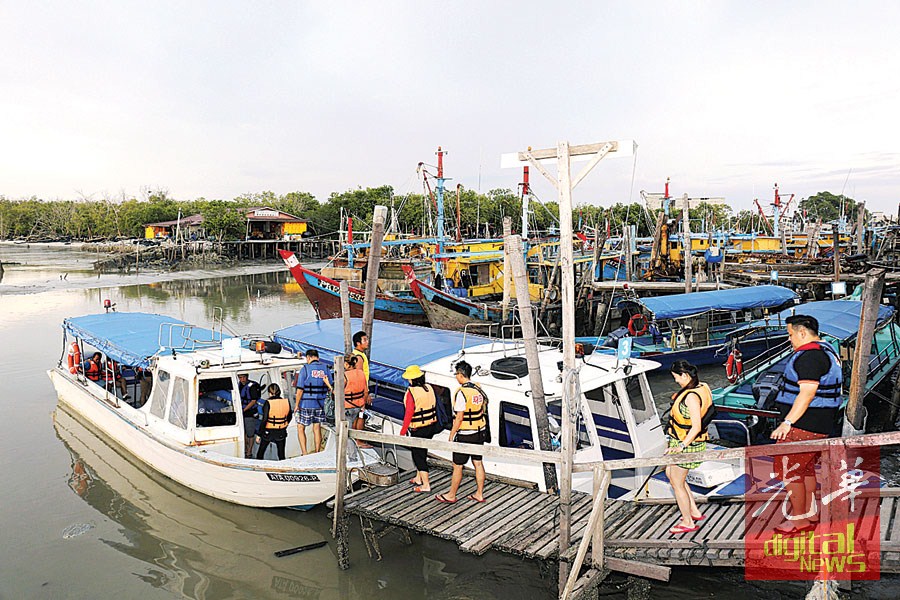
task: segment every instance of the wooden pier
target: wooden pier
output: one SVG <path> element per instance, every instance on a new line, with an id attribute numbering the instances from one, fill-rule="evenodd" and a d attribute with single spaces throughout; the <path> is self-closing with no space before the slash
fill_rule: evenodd
<path id="1" fill-rule="evenodd" d="M 345 495 L 346 487 L 335 491 L 335 536 L 346 535 L 348 515 L 358 516 L 369 555 L 380 559 L 379 538 L 397 530 L 409 542 L 409 531 L 454 541 L 462 551 L 478 555 L 493 550 L 532 560 L 558 561 L 572 569 L 560 598 L 583 598 L 613 570 L 667 582 L 671 567 L 737 568 L 744 566 L 746 547 L 762 547 L 764 534 L 771 537 L 773 524 L 762 518 L 748 520 L 747 515 L 772 497 L 734 497 L 719 501 L 697 500 L 705 517 L 698 531 L 674 538 L 667 532 L 680 518 L 673 500 L 619 501 L 604 497 L 611 470 L 678 463 L 685 456 L 669 455 L 652 459 L 630 459 L 575 465 L 574 471 L 593 471 L 595 495 L 572 492 L 570 545 L 561 550 L 559 530 L 561 507 L 559 496 L 509 482 L 487 479 L 484 504 L 466 499 L 475 490 L 472 476 L 465 476 L 454 505 L 437 502 L 434 495 L 449 488 L 449 471 L 437 467 L 431 472 L 432 493 L 415 493 L 405 476 L 398 485 L 365 489 Z M 865 491 L 857 500 L 860 514 L 877 509 L 879 518 L 881 572 L 900 573 L 900 487 Z M 339 444 L 349 439 L 452 450 L 456 443 L 348 430 L 346 422 L 338 426 Z M 707 451 L 690 455 L 692 460 L 723 460 L 775 454 L 773 446 Z M 900 443 L 900 432 L 828 439 L 825 445 L 881 446 Z M 484 454 L 523 456 L 531 452 L 534 461 L 559 463 L 558 453 L 485 446 Z M 778 445 L 779 455 L 808 451 L 809 441 Z"/>

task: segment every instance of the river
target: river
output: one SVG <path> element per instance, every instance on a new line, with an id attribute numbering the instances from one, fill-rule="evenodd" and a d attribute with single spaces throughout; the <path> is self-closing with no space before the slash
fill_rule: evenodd
<path id="1" fill-rule="evenodd" d="M 369 560 L 356 522 L 351 525 L 350 570 L 339 571 L 333 545 L 284 558 L 274 558 L 275 551 L 330 538 L 327 511 L 321 507 L 307 513 L 241 507 L 203 496 L 152 472 L 120 449 L 106 443 L 80 422 L 56 408 L 56 395 L 45 372 L 62 357 L 61 319 L 99 311 L 107 297 L 121 311 L 158 312 L 206 326 L 220 307 L 228 323 L 239 331 L 262 333 L 316 317 L 311 305 L 285 269 L 273 264 L 244 266 L 223 271 L 145 272 L 136 275 L 94 274 L 90 265 L 95 256 L 66 247 L 31 247 L 0 245 L 0 260 L 6 265 L 0 284 L 0 372 L 9 389 L 3 396 L 5 418 L 0 425 L 0 526 L 0 599 L 101 598 L 185 598 L 198 599 L 247 598 L 455 599 L 556 598 L 555 573 L 534 563 L 490 552 L 480 558 L 462 553 L 450 542 L 414 535 L 411 547 L 392 534 L 382 540 L 383 561 Z M 652 584 L 652 597 L 685 598 L 803 597 L 804 584 L 744 582 L 742 570 L 714 571 L 675 568 L 670 584 Z M 858 597 L 897 598 L 897 578 L 864 585 Z M 615 576 L 602 592 L 612 598 L 624 598 L 625 578 Z M 666 378 L 656 376 L 653 385 L 667 386 Z"/>

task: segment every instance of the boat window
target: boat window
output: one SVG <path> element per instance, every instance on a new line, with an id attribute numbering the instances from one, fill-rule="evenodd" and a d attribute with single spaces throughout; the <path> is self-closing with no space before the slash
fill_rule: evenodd
<path id="1" fill-rule="evenodd" d="M 220 377 L 218 378 L 204 379 L 200 380 L 199 385 L 197 427 L 205 427 L 233 425 L 237 422 L 233 403 L 233 398 L 236 394 L 231 377 Z"/>
<path id="2" fill-rule="evenodd" d="M 151 414 L 161 419 L 165 418 L 165 411 L 168 394 L 171 381 L 171 375 L 166 371 L 162 370 L 158 370 L 156 376 L 156 380 L 152 389 L 151 404 L 150 410 Z"/>
<path id="3" fill-rule="evenodd" d="M 627 397 L 623 399 L 623 405 L 630 405 L 632 409 L 636 423 L 639 424 L 645 421 L 651 417 L 653 413 L 646 401 L 645 386 L 649 393 L 649 387 L 642 380 L 642 375 L 637 375 L 626 378 L 623 382 Z"/>
<path id="4" fill-rule="evenodd" d="M 172 386 L 172 399 L 169 414 L 169 422 L 174 425 L 183 429 L 187 429 L 188 415 L 187 400 L 189 392 L 189 382 L 185 379 L 181 377 L 175 377 Z"/>
<path id="5" fill-rule="evenodd" d="M 506 402 L 500 402 L 500 420 L 499 443 L 501 447 L 522 448 L 534 449 L 534 446 L 529 411 L 527 407 L 513 404 Z"/>
<path id="6" fill-rule="evenodd" d="M 586 391 L 584 394 L 587 399 L 599 402 L 608 402 L 612 397 L 612 385 L 606 385 L 601 387 Z"/>

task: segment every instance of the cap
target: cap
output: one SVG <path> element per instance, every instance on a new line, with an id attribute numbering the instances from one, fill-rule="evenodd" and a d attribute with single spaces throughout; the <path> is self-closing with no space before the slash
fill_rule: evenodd
<path id="1" fill-rule="evenodd" d="M 418 365 L 409 365 L 406 369 L 402 375 L 402 379 L 403 378 L 410 381 L 420 377 L 424 377 L 424 373 Z"/>

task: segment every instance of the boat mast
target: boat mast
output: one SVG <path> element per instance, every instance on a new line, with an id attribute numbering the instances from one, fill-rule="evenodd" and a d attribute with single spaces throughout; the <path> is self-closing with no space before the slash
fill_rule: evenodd
<path id="1" fill-rule="evenodd" d="M 780 216 L 781 202 L 778 184 L 775 182 L 774 189 L 774 201 L 773 205 L 774 209 L 773 216 L 773 235 L 777 238 L 780 234 Z"/>
<path id="2" fill-rule="evenodd" d="M 437 186 L 436 190 L 437 194 L 437 227 L 438 249 L 439 254 L 443 254 L 444 250 L 444 183 L 445 181 L 443 171 L 443 156 L 445 153 L 439 145 L 437 152 L 438 159 L 437 170 Z M 441 275 L 442 269 L 442 261 L 436 261 L 436 273 Z"/>

